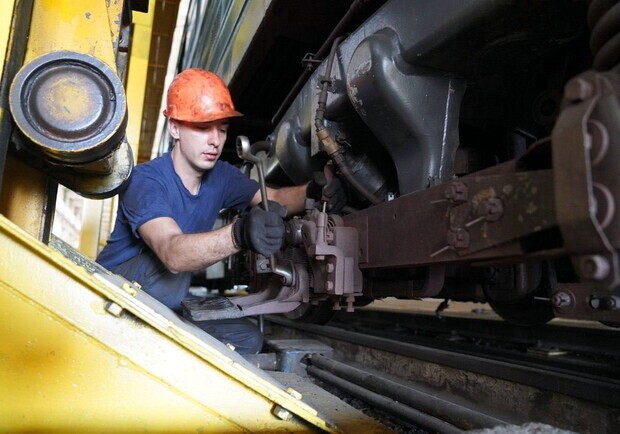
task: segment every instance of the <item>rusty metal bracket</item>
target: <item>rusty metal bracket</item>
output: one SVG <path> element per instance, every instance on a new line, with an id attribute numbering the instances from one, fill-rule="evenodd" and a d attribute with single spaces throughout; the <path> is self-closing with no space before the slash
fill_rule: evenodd
<path id="1" fill-rule="evenodd" d="M 565 88 L 564 107 L 552 132 L 552 142 L 556 207 L 558 224 L 567 250 L 574 254 L 571 258 L 574 268 L 582 283 L 559 286 L 551 299 L 556 315 L 618 321 L 620 317 L 620 267 L 617 249 L 620 245 L 616 204 L 620 198 L 620 182 L 617 178 L 617 165 L 620 160 L 620 74 L 612 71 L 602 73 L 588 71 L 568 81 Z"/>

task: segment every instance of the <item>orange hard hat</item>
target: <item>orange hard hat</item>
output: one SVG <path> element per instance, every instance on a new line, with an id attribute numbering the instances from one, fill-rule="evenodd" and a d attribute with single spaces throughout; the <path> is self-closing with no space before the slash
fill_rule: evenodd
<path id="1" fill-rule="evenodd" d="M 222 79 L 214 73 L 202 69 L 192 68 L 179 73 L 172 82 L 167 92 L 167 108 L 163 111 L 164 116 L 177 120 L 191 122 L 206 122 L 243 115 L 235 109 L 228 88 Z"/>

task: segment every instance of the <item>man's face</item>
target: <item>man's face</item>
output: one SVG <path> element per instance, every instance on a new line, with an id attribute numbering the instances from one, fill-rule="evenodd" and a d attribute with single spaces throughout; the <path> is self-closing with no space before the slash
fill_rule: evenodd
<path id="1" fill-rule="evenodd" d="M 190 165 L 196 170 L 202 172 L 212 169 L 215 165 L 222 151 L 227 136 L 228 124 L 228 119 L 223 119 L 214 121 L 201 123 L 194 123 L 171 120 L 170 125 L 170 133 L 174 139 L 178 139 L 178 144 L 180 156 Z"/>

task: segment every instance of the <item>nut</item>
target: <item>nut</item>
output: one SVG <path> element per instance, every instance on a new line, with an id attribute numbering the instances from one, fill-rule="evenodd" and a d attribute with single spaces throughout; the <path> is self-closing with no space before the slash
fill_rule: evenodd
<path id="1" fill-rule="evenodd" d="M 469 232 L 465 229 L 461 228 L 450 230 L 447 234 L 446 240 L 448 245 L 456 249 L 463 249 L 468 247 L 470 243 L 470 236 Z"/>
<path id="2" fill-rule="evenodd" d="M 447 186 L 444 192 L 444 197 L 449 200 L 455 202 L 463 202 L 467 200 L 468 196 L 468 190 L 466 184 L 457 180 L 456 182 L 453 182 Z"/>
<path id="3" fill-rule="evenodd" d="M 594 309 L 608 311 L 617 310 L 620 306 L 620 298 L 613 296 L 592 296 L 590 300 L 590 306 Z"/>
<path id="4" fill-rule="evenodd" d="M 273 410 L 273 414 L 279 418 L 283 420 L 288 420 L 292 419 L 292 415 L 291 412 L 285 409 L 279 405 L 275 405 Z"/>
<path id="5" fill-rule="evenodd" d="M 486 220 L 491 222 L 499 220 L 502 216 L 504 211 L 502 199 L 496 197 L 492 197 L 485 200 L 479 204 L 478 209 L 478 213 L 483 216 L 484 216 Z"/>

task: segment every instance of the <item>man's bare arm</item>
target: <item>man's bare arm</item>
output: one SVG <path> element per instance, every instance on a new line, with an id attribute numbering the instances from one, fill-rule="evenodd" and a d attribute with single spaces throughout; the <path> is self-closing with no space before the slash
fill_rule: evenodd
<path id="1" fill-rule="evenodd" d="M 278 189 L 267 188 L 267 193 L 269 200 L 274 200 L 287 208 L 287 213 L 289 216 L 298 214 L 305 210 L 306 190 L 307 184 L 305 184 L 300 186 L 286 187 Z M 261 203 L 261 194 L 259 189 L 252 199 L 250 203 L 253 206 Z"/>
<path id="2" fill-rule="evenodd" d="M 146 222 L 137 230 L 146 243 L 157 255 L 169 271 L 175 272 L 196 271 L 204 268 L 220 260 L 240 251 L 233 243 L 232 234 L 232 225 L 228 225 L 213 231 L 193 234 L 184 234 L 174 220 L 168 217 L 161 217 Z"/>

